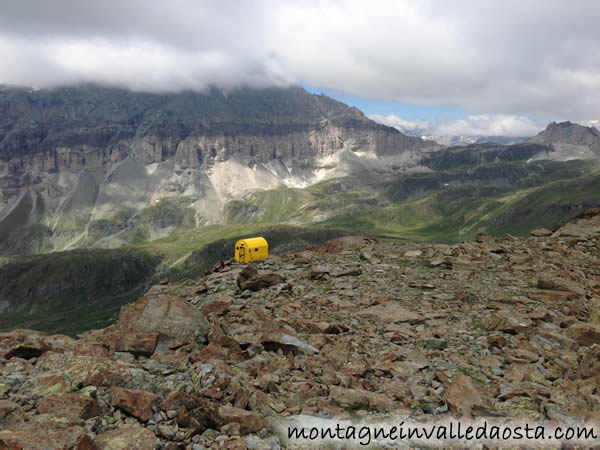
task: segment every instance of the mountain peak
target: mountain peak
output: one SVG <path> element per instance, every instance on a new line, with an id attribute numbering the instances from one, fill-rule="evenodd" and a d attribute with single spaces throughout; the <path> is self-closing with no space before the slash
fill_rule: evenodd
<path id="1" fill-rule="evenodd" d="M 562 122 L 552 122 L 541 132 L 530 141 L 547 144 L 558 143 L 562 143 L 576 145 L 593 145 L 600 142 L 600 134 L 596 128 L 582 125 L 568 121 Z"/>
<path id="2" fill-rule="evenodd" d="M 589 127 L 567 121 L 558 123 L 552 122 L 546 128 L 536 136 L 530 139 L 529 142 L 553 146 L 555 153 L 561 153 L 560 159 L 565 160 L 576 157 L 580 159 L 593 158 L 600 156 L 600 134 L 595 127 Z"/>
<path id="3" fill-rule="evenodd" d="M 578 125 L 568 121 L 558 122 L 553 121 L 548 125 L 546 129 L 565 128 L 567 128 L 574 125 Z"/>
<path id="4" fill-rule="evenodd" d="M 595 127 L 591 126 L 587 126 L 571 122 L 572 121 L 565 121 L 561 122 L 552 122 L 547 126 L 545 130 L 539 133 L 538 135 L 550 130 L 550 131 L 555 130 L 570 130 L 573 132 L 583 132 L 581 133 L 589 132 L 597 136 L 599 135 L 598 131 Z"/>

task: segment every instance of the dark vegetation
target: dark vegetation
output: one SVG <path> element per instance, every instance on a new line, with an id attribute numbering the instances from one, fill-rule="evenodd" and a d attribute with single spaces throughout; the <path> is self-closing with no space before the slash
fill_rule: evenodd
<path id="1" fill-rule="evenodd" d="M 160 258 L 135 249 L 97 250 L 78 250 L 48 254 L 23 258 L 0 266 L 0 304 L 4 312 L 0 315 L 0 329 L 4 330 L 16 327 L 38 329 L 45 331 L 72 335 L 90 329 L 106 326 L 120 307 L 142 295 L 151 282 Z"/>

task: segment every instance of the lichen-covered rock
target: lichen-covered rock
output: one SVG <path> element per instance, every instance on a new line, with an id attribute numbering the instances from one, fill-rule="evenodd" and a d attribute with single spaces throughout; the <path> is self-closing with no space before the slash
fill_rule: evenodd
<path id="1" fill-rule="evenodd" d="M 38 408 L 40 413 L 50 413 L 60 417 L 62 416 L 86 420 L 101 414 L 101 410 L 99 404 L 94 398 L 76 393 L 62 393 L 60 394 L 52 394 L 44 398 L 40 403 Z"/>
<path id="2" fill-rule="evenodd" d="M 54 417 L 47 414 L 34 416 L 27 423 L 19 423 L 0 430 L 0 447 L 5 448 L 44 449 L 51 448 L 55 449 L 62 448 L 76 448 L 78 442 L 82 442 L 87 433 L 81 425 L 81 421 L 72 419 L 68 420 L 60 419 Z"/>
<path id="3" fill-rule="evenodd" d="M 46 334 L 44 333 L 32 330 L 15 330 L 5 333 L 0 333 L 0 357 L 8 359 L 15 358 L 20 358 L 27 359 L 36 358 L 40 356 L 51 348 L 46 339 Z"/>
<path id="4" fill-rule="evenodd" d="M 160 396 L 144 390 L 134 390 L 117 387 L 110 388 L 111 401 L 112 405 L 145 422 L 153 417 L 153 411 L 152 407 L 160 402 Z"/>
<path id="5" fill-rule="evenodd" d="M 98 434 L 94 441 L 94 443 L 99 450 L 125 450 L 137 448 L 140 449 L 153 449 L 158 448 L 160 442 L 153 432 L 139 425 L 128 424 L 110 431 Z"/>
<path id="6" fill-rule="evenodd" d="M 6 428 L 10 428 L 24 421 L 24 412 L 20 405 L 14 402 L 7 400 L 0 400 L 0 429 Z"/>
<path id="7" fill-rule="evenodd" d="M 329 397 L 332 402 L 344 408 L 350 408 L 357 409 L 361 408 L 374 409 L 393 409 L 393 403 L 391 399 L 384 394 L 362 390 L 351 389 L 335 386 L 330 386 L 329 391 Z"/>
<path id="8" fill-rule="evenodd" d="M 474 407 L 483 407 L 484 405 L 482 397 L 473 384 L 470 378 L 459 372 L 443 397 L 450 410 L 455 416 L 462 417 L 470 417 Z"/>
<path id="9" fill-rule="evenodd" d="M 248 411 L 238 408 L 226 406 L 223 406 L 218 409 L 218 417 L 220 422 L 224 424 L 236 423 L 240 425 L 240 431 L 242 434 L 246 434 L 259 431 L 265 426 L 265 423 L 261 416 L 255 412 Z"/>
<path id="10" fill-rule="evenodd" d="M 166 351 L 170 341 L 185 339 L 192 341 L 205 340 L 209 330 L 209 324 L 206 318 L 199 310 L 183 299 L 172 295 L 155 295 L 144 297 L 122 308 L 119 315 L 118 328 L 122 331 L 129 331 L 140 330 L 147 333 L 156 333 L 160 335 L 158 351 Z"/>
<path id="11" fill-rule="evenodd" d="M 120 330 L 102 336 L 102 342 L 114 352 L 128 352 L 135 356 L 141 356 L 150 357 L 154 352 L 158 343 L 160 335 L 159 333 L 149 333 L 131 328 L 130 329 Z"/>
<path id="12" fill-rule="evenodd" d="M 584 323 L 577 323 L 570 326 L 568 330 L 568 335 L 580 345 L 585 346 L 589 346 L 595 344 L 600 345 L 600 324 Z"/>

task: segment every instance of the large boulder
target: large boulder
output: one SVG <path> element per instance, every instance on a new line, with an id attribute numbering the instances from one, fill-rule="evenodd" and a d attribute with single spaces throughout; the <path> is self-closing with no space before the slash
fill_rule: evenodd
<path id="1" fill-rule="evenodd" d="M 579 364 L 577 372 L 577 376 L 583 379 L 590 378 L 596 376 L 600 374 L 600 345 L 592 345 L 591 347 L 587 348 Z"/>
<path id="2" fill-rule="evenodd" d="M 10 359 L 14 357 L 25 359 L 29 359 L 40 356 L 51 348 L 45 340 L 46 336 L 45 333 L 32 330 L 17 329 L 6 333 L 0 333 L 0 356 L 6 359 Z"/>
<path id="3" fill-rule="evenodd" d="M 218 410 L 218 417 L 220 422 L 224 424 L 235 423 L 240 424 L 240 434 L 246 434 L 256 432 L 264 428 L 265 424 L 263 418 L 257 413 L 233 407 L 225 406 L 221 406 Z"/>
<path id="4" fill-rule="evenodd" d="M 127 364 L 104 357 L 80 356 L 49 351 L 39 358 L 34 370 L 34 375 L 41 376 L 45 374 L 52 374 L 57 375 L 43 384 L 53 388 L 46 393 L 56 393 L 69 390 L 70 385 L 79 388 L 90 385 L 108 387 L 123 384 L 123 379 L 124 369 L 128 368 Z M 65 384 L 66 379 L 61 379 L 61 375 L 66 375 L 69 382 Z M 65 390 L 55 384 L 63 385 Z M 41 392 L 40 395 L 47 395 Z"/>
<path id="5" fill-rule="evenodd" d="M 247 290 L 257 291 L 261 289 L 283 283 L 287 280 L 285 277 L 277 273 L 272 272 L 268 272 L 260 274 L 254 265 L 248 265 L 240 273 L 236 281 L 238 286 L 242 290 Z"/>
<path id="6" fill-rule="evenodd" d="M 160 401 L 160 397 L 157 395 L 151 392 L 143 390 L 134 390 L 117 387 L 110 388 L 110 390 L 112 405 L 122 410 L 144 422 L 153 417 L 153 413 L 152 406 L 157 405 Z"/>
<path id="7" fill-rule="evenodd" d="M 144 297 L 122 308 L 119 317 L 117 326 L 119 330 L 124 331 L 154 333 L 159 333 L 159 341 L 156 351 L 163 352 L 167 350 L 169 342 L 182 339 L 204 343 L 209 330 L 209 323 L 203 314 L 196 308 L 183 299 L 172 295 L 154 295 Z"/>
<path id="8" fill-rule="evenodd" d="M 596 324 L 588 323 L 575 323 L 568 328 L 568 335 L 580 345 L 583 346 L 590 346 L 594 344 L 600 344 L 600 325 Z"/>
<path id="9" fill-rule="evenodd" d="M 355 409 L 359 408 L 380 409 L 392 409 L 393 405 L 393 401 L 385 394 L 362 390 L 345 388 L 332 385 L 329 388 L 329 398 L 333 403 L 345 408 L 351 408 Z"/>
<path id="10" fill-rule="evenodd" d="M 68 391 L 72 390 L 73 386 L 70 380 L 70 375 L 59 373 L 55 371 L 45 372 L 32 376 L 24 383 L 23 388 L 31 389 L 31 393 L 33 397 L 44 397 L 51 394 L 68 392 Z"/>
<path id="11" fill-rule="evenodd" d="M 462 417 L 470 417 L 474 407 L 484 407 L 483 399 L 473 384 L 470 378 L 461 373 L 459 373 L 450 386 L 444 396 L 444 399 L 449 409 L 455 416 Z"/>
<path id="12" fill-rule="evenodd" d="M 74 418 L 86 420 L 101 415 L 101 410 L 99 404 L 94 398 L 76 393 L 61 393 L 59 394 L 52 394 L 45 398 L 40 402 L 39 409 L 39 413 L 52 413 L 57 416 Z"/>
<path id="13" fill-rule="evenodd" d="M 126 425 L 104 433 L 98 434 L 94 442 L 98 449 L 122 450 L 138 448 L 141 449 L 152 449 L 157 448 L 160 442 L 153 432 L 148 429 L 136 424 L 126 424 Z"/>
<path id="14" fill-rule="evenodd" d="M 157 346 L 160 337 L 160 333 L 149 333 L 132 328 L 130 329 L 118 330 L 114 332 L 107 333 L 101 337 L 103 343 L 109 347 L 112 352 L 128 352 L 136 356 L 141 356 L 150 357 L 154 352 Z"/>
<path id="15" fill-rule="evenodd" d="M 18 424 L 24 421 L 24 412 L 22 408 L 18 404 L 13 402 L 9 400 L 0 400 L 0 429 L 7 428 Z"/>
<path id="16" fill-rule="evenodd" d="M 49 448 L 86 448 L 79 443 L 86 442 L 90 442 L 90 438 L 86 433 L 85 429 L 80 425 L 81 421 L 74 419 L 71 420 L 59 419 L 47 414 L 42 414 L 37 416 L 33 416 L 28 422 L 16 425 L 11 428 L 4 428 L 0 430 L 0 448 L 46 449 Z"/>

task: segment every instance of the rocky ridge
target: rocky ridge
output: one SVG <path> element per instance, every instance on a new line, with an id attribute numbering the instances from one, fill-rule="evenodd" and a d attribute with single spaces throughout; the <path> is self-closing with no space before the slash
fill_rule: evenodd
<path id="1" fill-rule="evenodd" d="M 298 414 L 338 418 L 383 416 L 393 413 L 419 419 L 447 416 L 544 419 L 563 422 L 600 422 L 600 210 L 592 210 L 553 230 L 533 229 L 529 238 L 478 236 L 476 241 L 452 245 L 420 245 L 355 237 L 340 238 L 306 250 L 245 266 L 235 263 L 199 279 L 175 283 L 165 280 L 150 289 L 143 298 L 123 308 L 115 325 L 83 334 L 77 339 L 22 329 L 0 334 L 0 444 L 11 447 L 124 448 L 134 446 L 172 448 L 278 448 L 285 443 L 273 432 L 278 424 Z"/>
<path id="2" fill-rule="evenodd" d="M 553 122 L 548 125 L 547 128 L 528 141 L 532 143 L 549 145 L 552 147 L 552 151 L 542 157 L 555 160 L 586 159 L 600 158 L 600 132 L 593 126 L 587 127 L 567 121 L 559 123 Z"/>

